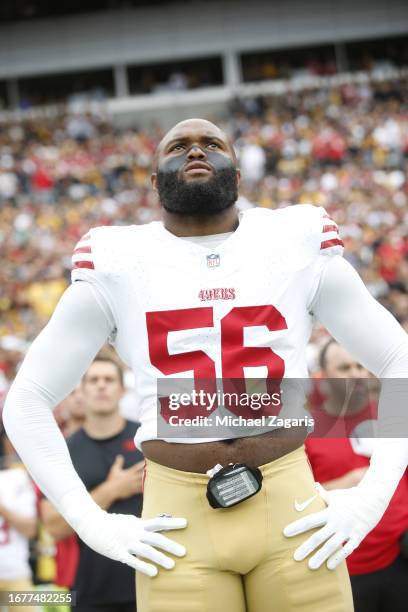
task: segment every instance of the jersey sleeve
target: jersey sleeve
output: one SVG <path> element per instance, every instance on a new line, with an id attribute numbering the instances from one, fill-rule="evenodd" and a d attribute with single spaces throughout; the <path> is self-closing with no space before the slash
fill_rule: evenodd
<path id="1" fill-rule="evenodd" d="M 290 254 L 297 257 L 303 267 L 317 260 L 327 261 L 327 256 L 339 255 L 343 254 L 344 245 L 341 239 L 338 226 L 334 220 L 330 217 L 324 208 L 309 204 L 287 206 L 274 212 L 281 223 L 279 228 L 281 235 L 285 237 L 286 244 L 290 246 Z"/>
<path id="2" fill-rule="evenodd" d="M 89 279 L 89 275 L 84 271 L 91 270 L 95 270 L 94 254 L 92 247 L 91 232 L 89 232 L 81 237 L 77 244 L 75 245 L 72 257 L 72 271 L 71 275 L 72 281 Z"/>
<path id="3" fill-rule="evenodd" d="M 101 308 L 112 323 L 113 330 L 117 330 L 117 317 L 115 313 L 114 301 L 110 287 L 109 278 L 109 271 L 106 264 L 106 257 L 108 257 L 107 248 L 110 242 L 105 230 L 110 228 L 101 227 L 91 229 L 84 235 L 80 239 L 74 247 L 72 255 L 71 279 L 73 283 L 77 281 L 84 281 L 90 283 L 93 287 Z M 114 331 L 110 338 L 112 342 L 114 338 Z"/>
<path id="4" fill-rule="evenodd" d="M 342 255 L 344 248 L 344 244 L 340 237 L 338 225 L 331 218 L 327 213 L 324 208 L 319 208 L 319 215 L 320 215 L 318 232 L 319 234 L 319 245 L 320 254 L 325 256 Z"/>
<path id="5" fill-rule="evenodd" d="M 344 245 L 340 235 L 338 226 L 332 218 L 328 214 L 324 208 L 320 207 L 310 206 L 308 213 L 312 219 L 312 223 L 308 226 L 309 234 L 309 238 L 313 245 L 313 264 L 310 269 L 311 273 L 310 280 L 310 286 L 311 288 L 308 300 L 308 309 L 312 311 L 315 298 L 323 272 L 333 257 L 338 256 L 342 257 L 344 250 Z"/>

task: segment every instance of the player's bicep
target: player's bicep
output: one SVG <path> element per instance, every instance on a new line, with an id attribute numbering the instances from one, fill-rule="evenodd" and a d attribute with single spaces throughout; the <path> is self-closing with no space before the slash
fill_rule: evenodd
<path id="1" fill-rule="evenodd" d="M 357 273 L 349 263 L 339 257 L 335 257 L 328 262 L 322 275 L 312 308 L 313 312 L 319 320 L 337 340 L 344 347 L 363 365 L 377 376 L 388 376 L 389 367 L 393 370 L 392 375 L 396 376 L 398 372 L 398 362 L 405 370 L 408 356 L 408 336 L 392 315 L 372 297 Z"/>
<path id="2" fill-rule="evenodd" d="M 88 282 L 76 282 L 66 290 L 58 304 L 49 322 L 32 344 L 20 369 L 16 381 L 28 380 L 34 382 L 38 389 L 41 389 L 52 403 L 57 403 L 67 396 L 79 381 L 96 354 L 113 330 L 113 322 L 96 291 Z"/>

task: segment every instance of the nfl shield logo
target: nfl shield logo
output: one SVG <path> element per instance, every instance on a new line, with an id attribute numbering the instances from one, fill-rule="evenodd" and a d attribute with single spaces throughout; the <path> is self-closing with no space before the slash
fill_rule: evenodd
<path id="1" fill-rule="evenodd" d="M 212 268 L 214 267 L 218 267 L 220 264 L 220 256 L 217 254 L 209 254 L 211 255 L 207 255 L 207 266 Z"/>

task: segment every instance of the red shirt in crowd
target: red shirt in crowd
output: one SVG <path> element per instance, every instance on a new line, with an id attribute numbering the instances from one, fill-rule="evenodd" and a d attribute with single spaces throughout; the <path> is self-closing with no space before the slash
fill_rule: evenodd
<path id="1" fill-rule="evenodd" d="M 383 569 L 393 563 L 400 553 L 399 539 L 408 528 L 408 475 L 405 473 L 398 486 L 387 509 L 379 523 L 366 537 L 360 545 L 347 559 L 347 564 L 350 575 L 367 574 Z M 317 438 L 312 435 L 307 438 L 305 445 L 307 453 L 315 479 L 322 484 L 331 480 L 339 478 L 357 468 L 369 467 L 369 458 L 355 453 L 348 437 Z M 337 417 L 326 413 L 318 406 L 314 405 L 310 412 L 317 423 L 322 435 L 329 431 L 333 432 L 340 427 L 344 430 L 344 435 L 349 435 L 360 424 L 368 419 L 372 419 L 376 409 L 372 404 L 368 404 L 362 411 L 349 417 L 342 417 L 340 424 Z"/>
<path id="2" fill-rule="evenodd" d="M 39 168 L 33 173 L 32 179 L 32 183 L 33 187 L 37 190 L 45 190 L 53 188 L 53 179 L 46 170 Z"/>
<path id="3" fill-rule="evenodd" d="M 56 562 L 56 572 L 55 583 L 57 586 L 70 588 L 74 585 L 79 559 L 79 547 L 76 534 L 72 534 L 72 535 L 56 542 L 56 554 L 55 558 Z"/>
<path id="4" fill-rule="evenodd" d="M 73 534 L 65 538 L 55 542 L 55 551 L 56 573 L 54 582 L 57 586 L 71 588 L 74 584 L 77 569 L 79 561 L 79 549 L 78 540 L 76 534 Z M 43 494 L 37 486 L 35 486 L 36 496 L 37 496 L 38 514 L 40 516 L 40 510 L 39 508 L 40 502 L 43 498 Z"/>

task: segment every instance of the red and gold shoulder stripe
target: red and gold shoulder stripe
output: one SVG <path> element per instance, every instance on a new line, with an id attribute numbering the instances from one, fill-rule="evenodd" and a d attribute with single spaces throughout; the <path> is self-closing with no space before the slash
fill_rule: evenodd
<path id="1" fill-rule="evenodd" d="M 72 265 L 73 269 L 83 268 L 88 269 L 93 269 L 95 268 L 93 260 L 92 249 L 90 243 L 90 234 L 88 233 L 82 237 L 76 245 L 73 253 L 72 260 Z"/>
<path id="2" fill-rule="evenodd" d="M 339 235 L 338 226 L 328 215 L 324 215 L 324 224 L 323 224 L 321 241 L 320 250 L 323 250 L 338 246 L 343 247 L 345 246 Z"/>

